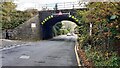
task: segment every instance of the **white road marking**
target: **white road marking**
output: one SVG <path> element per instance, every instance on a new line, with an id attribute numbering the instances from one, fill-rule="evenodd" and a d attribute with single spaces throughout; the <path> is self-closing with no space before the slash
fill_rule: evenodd
<path id="1" fill-rule="evenodd" d="M 29 59 L 30 57 L 31 56 L 23 55 L 18 58 L 25 59 Z"/>
<path id="2" fill-rule="evenodd" d="M 0 49 L 0 51 L 11 49 L 17 47 L 19 47 L 25 44 L 20 44 L 22 45 L 10 46 L 12 47 L 7 47 Z"/>
<path id="3" fill-rule="evenodd" d="M 76 48 L 77 44 L 76 42 L 75 48 L 75 52 L 78 65 L 79 66 L 81 66 L 79 57 L 77 51 L 77 46 Z"/>

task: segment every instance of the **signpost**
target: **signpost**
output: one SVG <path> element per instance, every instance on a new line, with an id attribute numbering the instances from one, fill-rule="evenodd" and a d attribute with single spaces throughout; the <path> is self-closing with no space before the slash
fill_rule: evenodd
<path id="1" fill-rule="evenodd" d="M 92 23 L 90 23 L 90 37 L 92 34 Z"/>
<path id="2" fill-rule="evenodd" d="M 36 27 L 36 23 L 31 23 L 32 32 L 34 33 Z"/>

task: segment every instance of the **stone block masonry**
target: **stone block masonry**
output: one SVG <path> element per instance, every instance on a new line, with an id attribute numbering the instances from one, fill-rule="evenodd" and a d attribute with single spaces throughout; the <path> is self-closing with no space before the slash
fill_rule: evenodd
<path id="1" fill-rule="evenodd" d="M 41 39 L 40 34 L 40 28 L 39 15 L 37 15 L 35 16 L 24 23 L 12 30 L 10 30 L 9 34 L 10 32 L 10 39 L 21 40 L 25 40 L 29 41 L 27 40 L 33 41 L 40 40 Z M 36 27 L 31 27 L 31 24 L 34 23 L 36 24 Z M 4 34 L 5 35 L 4 31 L 3 30 L 3 38 L 5 38 Z"/>

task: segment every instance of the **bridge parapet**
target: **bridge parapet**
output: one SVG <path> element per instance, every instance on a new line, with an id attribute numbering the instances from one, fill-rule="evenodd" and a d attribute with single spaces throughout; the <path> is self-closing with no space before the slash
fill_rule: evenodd
<path id="1" fill-rule="evenodd" d="M 60 11 L 63 15 L 69 15 L 67 16 L 71 15 L 76 17 L 76 14 L 77 10 L 87 10 L 87 8 L 83 8 L 79 9 L 67 9 L 61 10 L 57 10 L 57 13 L 55 10 L 43 11 L 39 11 L 39 19 L 41 24 L 46 18 L 47 18 L 52 15 L 59 15 Z"/>
<path id="2" fill-rule="evenodd" d="M 78 9 L 87 8 L 84 6 L 88 3 L 86 2 L 82 2 L 76 1 L 78 2 L 69 2 L 57 3 L 47 4 L 43 4 L 39 5 L 39 8 L 41 8 L 40 11 L 54 10 L 57 10 L 55 9 L 59 10 L 72 9 Z"/>

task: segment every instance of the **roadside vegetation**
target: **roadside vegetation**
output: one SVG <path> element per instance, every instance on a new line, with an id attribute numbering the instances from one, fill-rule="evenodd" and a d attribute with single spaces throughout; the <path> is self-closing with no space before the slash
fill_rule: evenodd
<path id="1" fill-rule="evenodd" d="M 62 33 L 62 31 L 60 30 L 62 27 L 63 26 L 61 22 L 56 23 L 53 27 L 53 33 L 54 31 L 53 35 L 56 36 L 63 34 Z"/>
<path id="2" fill-rule="evenodd" d="M 93 65 L 94 66 L 120 66 L 120 2 L 92 2 L 87 5 L 88 10 L 82 11 L 79 10 L 77 13 L 77 16 L 80 21 L 81 25 L 82 26 L 77 26 L 78 32 L 79 32 L 78 37 L 79 35 L 78 41 L 80 46 L 81 54 L 82 52 L 84 53 L 82 57 L 84 57 L 87 59 L 83 61 L 87 61 L 92 64 L 87 66 L 89 66 Z M 90 37 L 89 33 L 90 27 L 90 23 L 92 23 L 92 34 Z"/>
<path id="3" fill-rule="evenodd" d="M 61 22 L 58 23 L 53 26 L 53 30 L 54 34 L 53 32 L 54 36 L 62 35 L 65 35 L 70 32 L 68 29 L 63 29 L 62 26 L 63 26 Z"/>
<path id="4" fill-rule="evenodd" d="M 69 22 L 68 21 L 66 25 L 65 22 L 59 22 L 57 23 L 53 26 L 53 33 L 54 31 L 53 35 L 56 36 L 61 35 L 65 35 L 72 32 L 72 28 L 75 26 L 71 25 L 74 23 Z"/>
<path id="5" fill-rule="evenodd" d="M 35 9 L 28 9 L 24 11 L 19 11 L 15 9 L 17 7 L 14 3 L 10 2 L 3 2 L 1 3 L 0 4 L 0 8 L 1 8 L 0 12 L 0 16 L 1 18 L 0 23 L 2 23 L 2 30 L 9 29 L 13 29 L 21 24 L 22 24 L 26 21 L 29 20 L 29 19 L 37 14 L 37 10 Z"/>
<path id="6" fill-rule="evenodd" d="M 79 46 L 80 44 L 81 53 L 84 53 L 82 57 L 82 58 L 85 57 L 86 59 L 82 61 L 86 61 L 86 60 L 94 66 L 120 66 L 120 2 L 92 2 L 85 6 L 89 9 L 84 11 L 80 10 L 77 11 L 77 17 L 80 21 L 81 26 L 77 26 L 76 28 L 78 29 L 78 36 L 79 36 L 78 40 Z M 2 2 L 4 3 L 0 3 L 0 7 L 1 9 L 0 13 L 1 17 L 0 23 L 2 23 L 2 30 L 9 29 L 13 29 L 28 20 L 32 17 L 36 15 L 37 14 L 37 10 L 35 9 L 29 9 L 25 11 L 19 11 L 15 9 L 16 7 L 16 5 L 14 3 L 10 2 Z M 69 29 L 67 29 L 61 30 L 62 26 L 62 23 L 57 23 L 53 28 L 55 36 L 63 34 L 65 34 L 69 33 Z M 91 36 L 89 33 L 90 29 L 90 22 L 92 25 L 92 32 Z"/>

